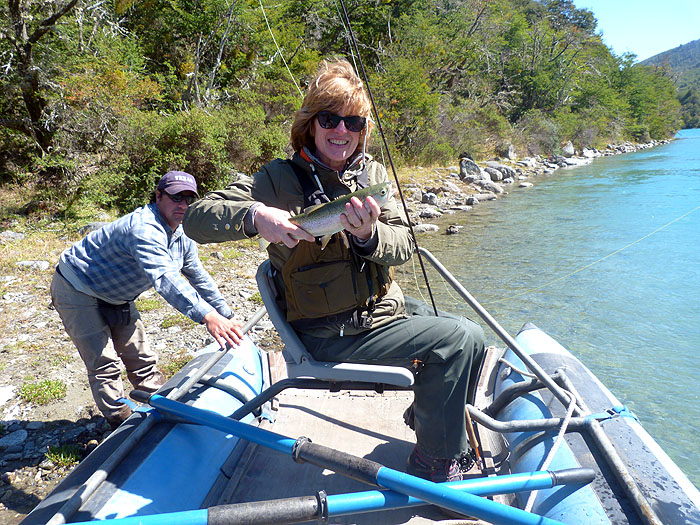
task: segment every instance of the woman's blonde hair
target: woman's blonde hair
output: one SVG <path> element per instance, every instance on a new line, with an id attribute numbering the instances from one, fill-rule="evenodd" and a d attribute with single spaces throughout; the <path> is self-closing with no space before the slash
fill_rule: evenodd
<path id="1" fill-rule="evenodd" d="M 350 63 L 343 59 L 332 61 L 323 60 L 316 74 L 310 83 L 301 108 L 296 112 L 294 121 L 292 125 L 290 142 L 294 151 L 299 151 L 305 146 L 313 151 L 314 147 L 314 139 L 311 131 L 314 124 L 314 119 L 319 112 L 324 111 L 339 112 L 345 110 L 348 115 L 356 115 L 366 117 L 368 122 L 360 133 L 357 151 L 361 150 L 363 142 L 369 138 L 373 125 L 370 119 L 371 103 L 364 89 L 363 84 Z"/>

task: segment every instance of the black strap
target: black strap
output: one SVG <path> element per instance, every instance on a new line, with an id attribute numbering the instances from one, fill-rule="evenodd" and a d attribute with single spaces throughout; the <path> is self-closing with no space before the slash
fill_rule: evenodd
<path id="1" fill-rule="evenodd" d="M 303 169 L 291 160 L 288 161 L 288 163 L 292 169 L 300 183 L 304 194 L 304 207 L 305 209 L 311 206 L 329 202 L 330 200 L 321 189 L 316 185 L 307 171 Z"/>

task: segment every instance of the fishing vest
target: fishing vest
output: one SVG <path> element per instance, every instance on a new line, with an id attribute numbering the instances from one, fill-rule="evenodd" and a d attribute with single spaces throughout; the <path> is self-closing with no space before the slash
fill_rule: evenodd
<path id="1" fill-rule="evenodd" d="M 377 301 L 387 293 L 393 279 L 393 269 L 361 258 L 352 250 L 344 232 L 334 234 L 323 251 L 319 242 L 299 242 L 281 269 L 281 276 L 284 283 L 287 319 L 296 329 L 310 329 L 338 322 L 349 322 L 357 328 L 370 328 L 372 324 L 372 315 Z M 304 191 L 304 208 L 331 201 L 315 184 L 306 171 L 289 161 L 290 166 L 299 180 Z"/>

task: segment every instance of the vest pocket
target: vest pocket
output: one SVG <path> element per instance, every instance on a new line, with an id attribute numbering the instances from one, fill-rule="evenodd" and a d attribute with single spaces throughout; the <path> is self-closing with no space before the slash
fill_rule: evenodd
<path id="1" fill-rule="evenodd" d="M 348 311 L 359 306 L 356 297 L 358 286 L 356 278 L 365 279 L 364 275 L 354 275 L 350 262 L 344 260 L 303 266 L 290 273 L 291 286 L 286 286 L 287 316 L 289 321 L 304 318 L 313 318 L 324 317 Z"/>

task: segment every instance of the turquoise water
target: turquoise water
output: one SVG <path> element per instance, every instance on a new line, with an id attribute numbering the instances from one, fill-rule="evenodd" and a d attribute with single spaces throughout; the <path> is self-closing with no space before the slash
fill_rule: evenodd
<path id="1" fill-rule="evenodd" d="M 700 361 L 700 140 L 700 130 L 682 130 L 674 142 L 648 150 L 594 160 L 592 164 L 537 177 L 531 189 L 513 188 L 509 196 L 477 206 L 472 212 L 444 217 L 439 224 L 443 233 L 448 223 L 466 226 L 459 235 L 432 234 L 419 236 L 419 244 L 433 252 L 510 334 L 515 335 L 524 322 L 531 321 L 557 339 L 594 372 L 611 391 L 637 415 L 648 431 L 696 485 L 700 486 Z M 451 297 L 437 275 L 430 271 L 431 285 L 441 307 L 476 317 L 474 313 Z M 495 335 L 490 334 L 490 343 L 499 344 Z"/>

